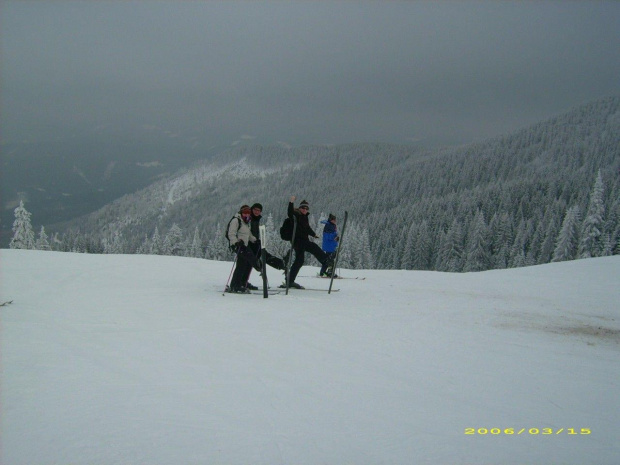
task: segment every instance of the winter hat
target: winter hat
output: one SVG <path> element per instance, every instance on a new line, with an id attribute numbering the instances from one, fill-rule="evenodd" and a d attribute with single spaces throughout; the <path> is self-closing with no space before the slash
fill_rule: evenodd
<path id="1" fill-rule="evenodd" d="M 253 204 L 251 208 L 253 209 L 255 208 L 259 208 L 262 212 L 263 208 L 262 204 L 258 203 L 254 203 L 256 204 Z"/>
<path id="2" fill-rule="evenodd" d="M 242 205 L 239 211 L 240 214 L 246 213 L 249 214 L 251 213 L 251 209 L 250 208 L 248 205 Z"/>
<path id="3" fill-rule="evenodd" d="M 309 209 L 309 205 L 307 201 L 305 200 L 304 200 L 300 203 L 299 208 L 303 208 L 304 207 Z"/>
<path id="4" fill-rule="evenodd" d="M 330 213 L 328 217 L 328 221 L 336 220 L 336 216 Z"/>

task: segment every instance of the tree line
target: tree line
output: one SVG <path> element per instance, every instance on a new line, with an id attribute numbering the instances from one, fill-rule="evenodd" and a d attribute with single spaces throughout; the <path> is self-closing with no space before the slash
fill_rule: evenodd
<path id="1" fill-rule="evenodd" d="M 156 227 L 151 236 L 145 235 L 141 243 L 133 249 L 118 230 L 110 240 L 71 230 L 61 234 L 56 233 L 49 237 L 42 226 L 37 239 L 31 223 L 31 213 L 27 211 L 22 201 L 15 211 L 15 220 L 13 224 L 13 236 L 8 247 L 15 249 L 48 250 L 78 253 L 111 254 L 130 254 L 165 255 L 208 259 L 222 261 L 232 260 L 235 256 L 230 250 L 228 241 L 224 236 L 226 225 L 217 224 L 218 233 L 212 237 L 204 237 L 196 226 L 191 234 L 187 234 L 180 226 L 174 223 L 165 234 Z M 348 240 L 343 246 L 340 257 L 340 265 L 346 268 L 356 268 L 373 269 L 374 265 L 370 248 L 368 231 L 353 223 L 348 225 Z M 282 257 L 290 250 L 290 242 L 284 241 L 279 237 L 279 228 L 274 223 L 273 215 L 269 215 L 266 220 L 267 248 L 272 254 Z M 320 235 L 323 228 L 322 221 L 327 220 L 327 214 L 321 213 L 317 220 L 312 216 L 313 229 Z M 314 257 L 308 256 L 307 264 L 319 265 Z"/>
<path id="2" fill-rule="evenodd" d="M 585 206 L 574 205 L 567 208 L 560 199 L 549 206 L 537 221 L 522 214 L 518 223 L 506 212 L 494 212 L 489 222 L 485 216 L 485 203 L 474 198 L 475 213 L 465 207 L 469 202 L 453 203 L 452 208 L 442 208 L 445 216 L 453 218 L 448 228 L 443 228 L 438 213 L 412 222 L 397 239 L 398 246 L 387 243 L 373 255 L 368 229 L 353 221 L 348 226 L 348 234 L 339 258 L 342 267 L 354 269 L 388 268 L 466 272 L 518 267 L 584 258 L 607 256 L 620 254 L 620 204 L 617 190 L 607 197 L 602 176 L 599 170 Z M 133 249 L 118 230 L 111 239 L 95 237 L 72 230 L 49 238 L 43 226 L 36 238 L 31 223 L 31 215 L 21 201 L 16 210 L 10 249 L 54 250 L 67 252 L 119 254 L 129 253 L 178 256 L 230 261 L 233 257 L 224 235 L 225 225 L 219 224 L 213 237 L 204 237 L 197 226 L 189 235 L 176 222 L 164 233 L 156 226 L 151 236 L 145 235 L 137 247 Z M 267 246 L 271 253 L 282 257 L 290 247 L 289 243 L 280 239 L 272 214 L 266 218 Z M 328 216 L 322 212 L 317 219 L 311 215 L 311 223 L 318 234 L 322 231 L 322 223 Z M 520 206 L 528 210 L 529 203 L 540 201 L 531 198 Z M 376 259 L 377 254 L 383 260 L 378 267 Z M 541 197 L 552 194 L 541 189 Z M 513 194 L 520 197 L 518 188 Z M 501 202 L 501 195 L 495 199 Z"/>

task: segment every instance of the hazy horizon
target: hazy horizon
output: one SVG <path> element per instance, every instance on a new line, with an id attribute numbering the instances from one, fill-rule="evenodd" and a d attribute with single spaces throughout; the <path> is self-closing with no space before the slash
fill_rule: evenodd
<path id="1" fill-rule="evenodd" d="M 619 95 L 620 2 L 377 2 L 361 1 L 317 2 L 125 1 L 66 2 L 53 0 L 44 2 L 6 1 L 1 5 L 2 45 L 2 142 L 51 137 L 62 139 L 94 131 L 114 133 L 152 130 L 165 131 L 173 137 L 195 138 L 202 147 L 241 139 L 296 145 L 359 142 L 466 143 L 508 133 L 597 98 Z"/>

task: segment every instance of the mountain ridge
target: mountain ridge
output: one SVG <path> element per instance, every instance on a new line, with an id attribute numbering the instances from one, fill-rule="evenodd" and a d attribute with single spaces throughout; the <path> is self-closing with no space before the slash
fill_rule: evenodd
<path id="1" fill-rule="evenodd" d="M 459 222 L 461 230 L 458 272 L 463 270 L 472 222 L 478 210 L 482 212 L 486 227 L 503 215 L 508 215 L 512 223 L 505 243 L 489 250 L 493 256 L 503 247 L 509 250 L 509 262 L 521 253 L 513 249 L 518 235 L 532 237 L 540 227 L 547 234 L 557 234 L 567 210 L 576 205 L 585 213 L 596 176 L 600 170 L 605 186 L 605 204 L 612 250 L 617 249 L 620 152 L 620 97 L 612 97 L 590 103 L 508 135 L 473 144 L 434 151 L 418 147 L 369 143 L 289 148 L 278 146 L 246 146 L 222 152 L 211 160 L 181 171 L 134 194 L 125 196 L 92 214 L 58 227 L 59 232 L 76 229 L 97 239 L 110 239 L 119 232 L 125 238 L 127 251 L 135 251 L 146 236 L 151 236 L 156 226 L 163 231 L 175 224 L 188 232 L 198 228 L 204 248 L 215 238 L 222 235 L 218 228 L 244 203 L 261 202 L 276 224 L 284 217 L 290 194 L 309 200 L 313 214 L 350 212 L 355 226 L 368 231 L 376 266 L 400 268 L 414 266 L 407 262 L 420 252 L 403 250 L 408 241 L 414 249 L 421 228 L 430 228 L 421 242 L 433 240 L 428 256 L 416 269 L 437 269 L 441 246 L 438 242 Z M 172 206 L 163 200 L 171 193 L 165 189 L 181 179 L 194 180 Z M 524 259 L 531 250 L 527 238 L 522 238 Z M 244 169 L 249 170 L 247 178 L 236 176 Z M 556 223 L 555 231 L 549 231 L 552 220 Z M 541 258 L 534 256 L 529 259 L 539 264 Z M 210 175 L 222 169 L 220 177 Z M 538 249 L 544 240 L 536 239 Z"/>

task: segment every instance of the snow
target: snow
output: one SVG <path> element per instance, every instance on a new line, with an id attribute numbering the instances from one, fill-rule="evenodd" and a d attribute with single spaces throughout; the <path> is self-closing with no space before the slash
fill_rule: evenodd
<path id="1" fill-rule="evenodd" d="M 193 190 L 205 184 L 220 178 L 224 177 L 228 180 L 244 179 L 256 177 L 265 177 L 271 174 L 288 170 L 299 169 L 300 165 L 287 164 L 278 166 L 277 168 L 259 168 L 248 163 L 247 158 L 244 157 L 237 161 L 220 167 L 210 164 L 204 164 L 194 169 L 179 175 L 171 180 L 164 181 L 167 192 L 167 204 L 172 205 L 178 201 L 184 199 L 191 197 Z"/>
<path id="2" fill-rule="evenodd" d="M 516 269 L 463 274 L 405 271 L 341 271 L 344 276 L 364 276 L 365 280 L 337 280 L 338 293 L 296 291 L 270 297 L 221 294 L 232 263 L 173 257 L 129 255 L 91 255 L 34 251 L 1 250 L 0 302 L 14 301 L 0 308 L 2 363 L 1 464 L 7 464 L 495 464 L 616 464 L 620 456 L 618 435 L 620 367 L 620 257 L 615 256 Z M 303 276 L 299 281 L 306 286 L 327 288 L 329 281 Z M 465 434 L 467 428 L 500 428 L 501 434 Z M 312 275 L 317 269 L 304 266 L 301 275 Z M 273 284 L 282 276 L 270 268 Z"/>

